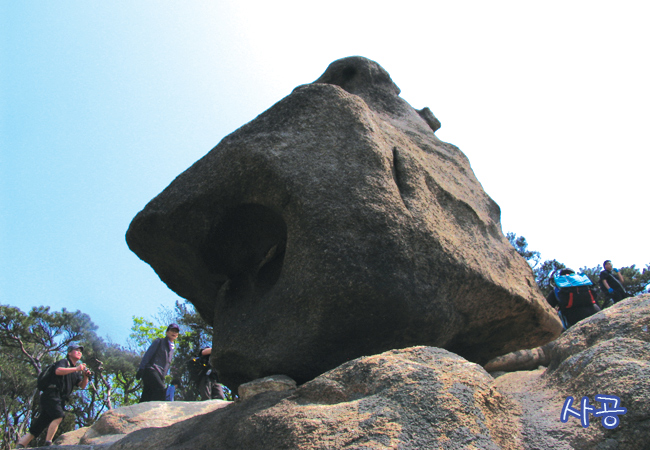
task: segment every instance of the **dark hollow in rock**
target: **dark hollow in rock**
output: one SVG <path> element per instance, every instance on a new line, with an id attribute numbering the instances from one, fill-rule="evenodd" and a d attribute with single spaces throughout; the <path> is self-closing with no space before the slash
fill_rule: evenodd
<path id="1" fill-rule="evenodd" d="M 225 302 L 236 302 L 237 298 L 253 296 L 260 299 L 278 280 L 282 267 L 287 237 L 287 227 L 281 216 L 270 209 L 260 205 L 247 204 L 238 206 L 226 212 L 209 233 L 202 253 L 208 271 L 227 277 L 230 284 L 221 299 Z"/>

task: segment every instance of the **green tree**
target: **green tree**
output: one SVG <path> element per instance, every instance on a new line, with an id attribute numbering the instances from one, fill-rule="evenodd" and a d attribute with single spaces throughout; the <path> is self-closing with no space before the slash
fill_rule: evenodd
<path id="1" fill-rule="evenodd" d="M 535 280 L 543 295 L 547 296 L 553 288 L 551 284 L 551 277 L 554 272 L 566 267 L 564 264 L 556 260 L 547 260 L 540 264 L 541 258 L 541 252 L 529 250 L 526 238 L 522 236 L 517 236 L 515 233 L 509 232 L 505 235 L 515 249 L 528 263 L 533 271 Z"/>
<path id="2" fill-rule="evenodd" d="M 547 260 L 543 263 L 537 268 L 533 270 L 535 277 L 536 282 L 542 293 L 546 297 L 553 289 L 551 282 L 551 278 L 554 272 L 558 272 L 562 269 L 567 267 L 562 263 L 561 263 L 554 259 L 555 260 Z"/>
<path id="3" fill-rule="evenodd" d="M 506 237 L 514 248 L 529 264 L 534 270 L 541 260 L 541 256 L 540 252 L 528 250 L 528 243 L 525 237 L 521 236 L 517 236 L 515 233 L 509 232 L 506 235 Z"/>
<path id="4" fill-rule="evenodd" d="M 112 407 L 132 405 L 138 402 L 141 388 L 141 384 L 136 378 L 137 370 L 140 362 L 141 356 L 137 353 L 116 344 L 111 344 L 106 346 L 103 352 L 99 356 L 102 360 L 97 360 L 99 364 L 97 379 L 107 390 L 112 388 Z"/>
<path id="5" fill-rule="evenodd" d="M 32 413 L 35 384 L 31 370 L 26 370 L 26 365 L 17 358 L 17 352 L 2 347 L 0 354 L 0 447 L 4 450 L 9 448 L 25 430 L 24 424 L 28 422 Z"/>
<path id="6" fill-rule="evenodd" d="M 650 282 L 650 264 L 647 264 L 645 268 L 641 271 L 633 265 L 628 267 L 624 267 L 619 270 L 624 279 L 625 290 L 632 295 L 639 295 L 640 293 L 647 292 Z"/>
<path id="7" fill-rule="evenodd" d="M 154 322 L 138 316 L 132 316 L 133 324 L 131 328 L 132 332 L 129 336 L 129 342 L 132 350 L 144 354 L 151 343 L 154 339 L 165 337 L 167 324 L 161 323 L 154 324 Z"/>

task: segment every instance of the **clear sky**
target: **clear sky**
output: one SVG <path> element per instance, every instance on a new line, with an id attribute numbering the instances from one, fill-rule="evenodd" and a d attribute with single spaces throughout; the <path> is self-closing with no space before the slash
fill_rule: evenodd
<path id="1" fill-rule="evenodd" d="M 429 107 L 442 123 L 438 137 L 459 147 L 468 157 L 483 188 L 502 208 L 502 229 L 526 236 L 531 248 L 574 268 L 595 266 L 610 258 L 616 267 L 650 264 L 646 204 L 649 149 L 647 128 L 650 121 L 650 75 L 648 7 L 638 1 L 599 2 L 587 1 L 331 1 L 327 2 L 230 0 L 177 2 L 164 1 L 58 2 L 0 0 L 0 302 L 27 310 L 36 305 L 83 310 L 99 325 L 99 334 L 122 344 L 128 335 L 133 315 L 151 317 L 161 305 L 171 307 L 178 298 L 126 245 L 124 235 L 132 218 L 179 174 L 237 128 L 251 120 L 302 84 L 312 82 L 336 59 L 357 54 L 375 60 L 388 71 L 413 108 Z"/>

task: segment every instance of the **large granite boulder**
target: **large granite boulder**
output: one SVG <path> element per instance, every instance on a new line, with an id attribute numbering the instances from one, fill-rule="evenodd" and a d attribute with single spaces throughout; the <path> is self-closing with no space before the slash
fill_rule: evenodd
<path id="1" fill-rule="evenodd" d="M 414 347 L 353 360 L 293 390 L 265 392 L 222 409 L 164 428 L 139 430 L 110 446 L 110 450 L 180 450 L 237 449 L 248 450 L 289 449 L 296 450 L 329 449 L 418 449 L 440 448 L 464 450 L 469 448 L 492 449 L 520 449 L 521 445 L 517 419 L 510 414 L 515 405 L 491 387 L 493 380 L 481 367 L 442 349 Z"/>
<path id="2" fill-rule="evenodd" d="M 317 81 L 300 87 L 252 121 L 225 138 L 212 151 L 179 176 L 134 218 L 126 235 L 129 248 L 150 265 L 171 289 L 194 304 L 203 318 L 214 325 L 213 362 L 225 384 L 233 388 L 246 381 L 274 374 L 285 374 L 302 383 L 346 361 L 365 355 L 416 345 L 440 346 L 478 363 L 520 348 L 532 348 L 554 339 L 561 331 L 561 324 L 536 287 L 530 268 L 502 235 L 499 206 L 485 193 L 460 149 L 439 140 L 433 132 L 441 125 L 427 107 L 419 112 L 398 96 L 400 92 L 386 71 L 375 62 L 357 56 L 335 61 Z"/>

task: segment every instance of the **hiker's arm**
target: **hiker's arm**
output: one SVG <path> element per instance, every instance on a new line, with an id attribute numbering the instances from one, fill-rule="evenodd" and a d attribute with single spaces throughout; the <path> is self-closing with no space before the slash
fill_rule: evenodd
<path id="1" fill-rule="evenodd" d="M 81 389 L 85 389 L 88 383 L 89 379 L 87 372 L 84 371 L 83 377 L 80 381 L 77 386 Z"/>
<path id="2" fill-rule="evenodd" d="M 211 354 L 211 346 L 210 348 L 206 348 L 201 351 L 201 356 L 206 356 Z"/>
<path id="3" fill-rule="evenodd" d="M 146 366 L 151 360 L 155 354 L 160 344 L 160 340 L 156 339 L 151 345 L 143 357 L 140 363 L 139 368 L 144 370 Z"/>
<path id="4" fill-rule="evenodd" d="M 605 288 L 608 290 L 610 289 L 610 287 L 606 280 L 603 279 L 602 282 Z"/>
<path id="5" fill-rule="evenodd" d="M 81 364 L 81 365 L 74 367 L 67 368 L 61 367 L 57 368 L 55 371 L 55 375 L 60 376 L 67 375 L 76 372 L 80 372 L 85 370 L 86 366 L 85 364 Z"/>

